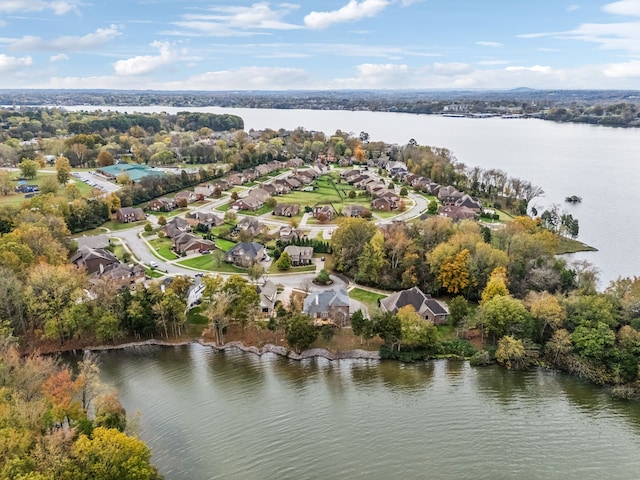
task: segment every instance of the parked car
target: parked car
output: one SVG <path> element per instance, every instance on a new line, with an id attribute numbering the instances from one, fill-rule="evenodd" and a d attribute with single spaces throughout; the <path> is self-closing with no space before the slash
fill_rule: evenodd
<path id="1" fill-rule="evenodd" d="M 156 268 L 158 267 L 158 263 L 154 261 L 150 261 L 149 264 L 152 268 Z"/>

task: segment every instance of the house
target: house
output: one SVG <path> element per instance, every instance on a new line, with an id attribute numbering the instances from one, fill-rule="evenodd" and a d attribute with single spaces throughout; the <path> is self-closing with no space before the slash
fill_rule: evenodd
<path id="1" fill-rule="evenodd" d="M 272 172 L 272 169 L 267 165 L 259 165 L 255 168 L 256 174 L 260 177 L 265 176 Z"/>
<path id="2" fill-rule="evenodd" d="M 313 247 L 304 247 L 292 245 L 288 245 L 283 251 L 288 253 L 291 260 L 291 266 L 297 266 L 308 265 L 312 263 L 313 255 Z"/>
<path id="3" fill-rule="evenodd" d="M 274 196 L 279 194 L 279 193 L 274 184 L 268 183 L 270 184 L 262 184 L 261 189 L 267 192 L 270 196 Z"/>
<path id="4" fill-rule="evenodd" d="M 205 185 L 201 185 L 194 187 L 194 194 L 203 198 L 205 197 L 209 197 L 213 196 L 216 189 L 216 187 L 212 184 L 207 184 Z M 219 189 L 222 190 L 222 188 Z"/>
<path id="5" fill-rule="evenodd" d="M 464 194 L 458 191 L 455 187 L 451 186 L 443 186 L 438 190 L 437 198 L 444 204 L 455 204 L 457 200 L 459 200 Z"/>
<path id="6" fill-rule="evenodd" d="M 384 197 L 379 197 L 372 200 L 371 205 L 372 209 L 377 210 L 386 211 L 390 211 L 396 208 L 397 204 L 388 199 Z"/>
<path id="7" fill-rule="evenodd" d="M 200 224 L 204 225 L 209 228 L 216 227 L 224 223 L 224 219 L 222 217 L 209 212 L 203 212 L 197 211 L 191 214 L 190 214 L 187 220 L 192 226 L 196 226 Z"/>
<path id="8" fill-rule="evenodd" d="M 365 216 L 369 209 L 363 206 L 350 204 L 345 206 L 342 210 L 342 215 L 346 217 L 350 217 L 359 218 Z"/>
<path id="9" fill-rule="evenodd" d="M 320 214 L 326 216 L 327 220 L 332 220 L 336 213 L 334 209 L 331 205 L 317 205 L 312 208 L 312 216 L 317 218 Z"/>
<path id="10" fill-rule="evenodd" d="M 361 173 L 362 172 L 358 169 L 348 169 L 343 171 L 339 174 L 341 178 L 347 179 L 352 176 L 360 175 Z"/>
<path id="11" fill-rule="evenodd" d="M 304 165 L 304 160 L 300 158 L 295 158 L 288 160 L 286 164 L 288 166 L 286 167 L 295 168 L 300 167 Z"/>
<path id="12" fill-rule="evenodd" d="M 421 317 L 431 321 L 436 325 L 440 325 L 446 323 L 448 318 L 449 312 L 447 307 L 424 293 L 417 287 L 396 292 L 381 300 L 380 307 L 383 312 L 389 312 L 396 313 L 401 308 L 410 304 Z"/>
<path id="13" fill-rule="evenodd" d="M 231 184 L 228 180 L 224 179 L 220 179 L 213 184 L 214 190 L 218 187 L 221 191 L 225 191 L 230 189 L 231 188 Z"/>
<path id="14" fill-rule="evenodd" d="M 331 289 L 311 293 L 304 301 L 303 312 L 314 319 L 314 324 L 332 323 L 340 327 L 347 326 L 350 322 L 350 303 L 348 295 L 344 289 Z"/>
<path id="15" fill-rule="evenodd" d="M 279 194 L 285 194 L 290 192 L 291 191 L 291 187 L 289 183 L 288 183 L 286 179 L 278 179 L 273 182 L 274 187 L 277 189 Z"/>
<path id="16" fill-rule="evenodd" d="M 227 177 L 226 181 L 231 185 L 241 185 L 247 182 L 246 178 L 241 174 L 232 174 Z"/>
<path id="17" fill-rule="evenodd" d="M 274 309 L 277 293 L 277 287 L 271 280 L 267 280 L 262 286 L 257 286 L 256 289 L 259 295 L 260 301 L 260 306 L 263 313 L 267 316 L 273 316 L 275 312 Z"/>
<path id="18" fill-rule="evenodd" d="M 249 196 L 241 198 L 234 202 L 232 206 L 237 209 L 242 210 L 246 210 L 255 211 L 261 208 L 264 202 L 261 201 L 254 197 Z"/>
<path id="19" fill-rule="evenodd" d="M 300 210 L 299 205 L 295 204 L 277 204 L 272 213 L 274 215 L 286 217 L 292 217 L 299 214 Z"/>
<path id="20" fill-rule="evenodd" d="M 118 262 L 110 265 L 106 267 L 101 271 L 95 273 L 89 281 L 106 280 L 110 283 L 113 283 L 121 287 L 130 285 L 144 281 L 146 278 L 146 274 L 144 266 L 139 264 L 133 265 L 129 265 Z"/>
<path id="21" fill-rule="evenodd" d="M 177 204 L 175 200 L 165 197 L 161 197 L 151 200 L 147 205 L 147 210 L 168 212 L 173 210 L 177 208 Z"/>
<path id="22" fill-rule="evenodd" d="M 205 250 L 210 250 L 215 248 L 215 243 L 211 241 L 203 239 L 202 237 L 189 233 L 183 233 L 173 238 L 173 243 L 172 247 L 177 254 L 181 255 L 185 255 Z"/>
<path id="23" fill-rule="evenodd" d="M 269 199 L 271 195 L 265 190 L 261 188 L 256 188 L 249 191 L 248 196 L 255 198 L 263 203 L 268 199 Z"/>
<path id="24" fill-rule="evenodd" d="M 164 226 L 160 229 L 170 238 L 174 238 L 183 233 L 187 232 L 191 232 L 192 228 L 190 223 L 186 219 L 179 217 L 174 217 Z"/>
<path id="25" fill-rule="evenodd" d="M 404 177 L 408 173 L 406 163 L 397 161 L 395 162 L 389 161 L 386 166 L 386 169 L 390 176 L 395 177 L 393 176 Z"/>
<path id="26" fill-rule="evenodd" d="M 292 176 L 290 176 L 284 179 L 284 180 L 290 189 L 298 189 L 302 186 L 302 182 L 296 178 Z"/>
<path id="27" fill-rule="evenodd" d="M 472 197 L 468 194 L 464 194 L 463 196 L 458 199 L 455 203 L 456 206 L 461 207 L 465 207 L 470 209 L 474 211 L 478 214 L 482 212 L 482 205 L 480 201 L 476 198 Z"/>
<path id="28" fill-rule="evenodd" d="M 116 213 L 116 216 L 119 221 L 123 223 L 127 223 L 139 221 L 144 220 L 146 217 L 144 212 L 141 208 L 125 207 L 119 208 Z"/>
<path id="29" fill-rule="evenodd" d="M 237 244 L 225 254 L 225 262 L 232 263 L 237 266 L 248 267 L 255 263 L 260 262 L 266 255 L 264 246 L 258 243 L 252 242 L 242 242 Z"/>
<path id="30" fill-rule="evenodd" d="M 255 218 L 247 216 L 239 221 L 236 226 L 236 231 L 245 231 L 249 233 L 253 237 L 262 233 L 267 229 L 266 225 L 260 222 Z"/>
<path id="31" fill-rule="evenodd" d="M 85 246 L 81 246 L 71 258 L 71 262 L 78 267 L 84 267 L 89 274 L 93 274 L 102 270 L 109 265 L 120 263 L 118 259 L 110 252 L 102 248 L 93 248 Z"/>
<path id="32" fill-rule="evenodd" d="M 204 195 L 199 195 L 194 192 L 188 191 L 183 191 L 177 193 L 174 198 L 175 202 L 178 203 L 181 201 L 185 201 L 187 204 L 204 199 Z"/>
<path id="33" fill-rule="evenodd" d="M 308 183 L 310 183 L 319 176 L 318 172 L 313 169 L 314 168 L 310 168 L 308 169 L 299 170 L 298 172 L 298 176 L 304 178 L 306 177 L 308 179 Z M 307 183 L 306 179 L 304 183 Z"/>
<path id="34" fill-rule="evenodd" d="M 290 242 L 296 239 L 302 238 L 305 234 L 300 230 L 296 229 L 290 226 L 282 226 L 278 232 L 280 240 L 283 242 Z"/>
<path id="35" fill-rule="evenodd" d="M 460 206 L 447 204 L 448 205 L 441 205 L 438 210 L 438 215 L 444 217 L 450 218 L 454 221 L 459 221 L 467 219 L 472 220 L 476 219 L 477 215 L 476 211 L 464 206 Z"/>

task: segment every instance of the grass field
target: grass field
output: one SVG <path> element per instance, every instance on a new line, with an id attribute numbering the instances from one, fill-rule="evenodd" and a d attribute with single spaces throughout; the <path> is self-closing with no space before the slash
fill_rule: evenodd
<path id="1" fill-rule="evenodd" d="M 218 265 L 213 255 L 209 254 L 205 254 L 189 258 L 178 262 L 178 264 L 196 269 L 221 272 L 226 273 L 237 273 L 242 274 L 247 272 L 245 270 L 228 263 L 222 262 Z"/>
<path id="2" fill-rule="evenodd" d="M 157 238 L 149 241 L 149 242 L 155 250 L 155 252 L 165 259 L 169 260 L 173 260 L 177 258 L 175 254 L 171 249 L 172 243 L 171 239 L 167 238 Z"/>
<path id="3" fill-rule="evenodd" d="M 232 248 L 236 245 L 234 242 L 225 239 L 219 238 L 215 238 L 215 245 L 223 251 L 226 252 Z"/>
<path id="4" fill-rule="evenodd" d="M 370 310 L 373 309 L 378 308 L 378 301 L 386 297 L 387 295 L 377 293 L 362 289 L 357 287 L 349 291 L 349 297 L 359 301 L 366 305 Z"/>
<path id="5" fill-rule="evenodd" d="M 149 211 L 148 213 L 157 217 L 163 216 L 167 219 L 177 216 L 188 211 L 190 209 L 186 208 L 179 208 L 169 212 L 157 211 Z"/>
<path id="6" fill-rule="evenodd" d="M 292 267 L 288 270 L 284 271 L 277 268 L 275 261 L 271 263 L 267 273 L 271 274 L 294 273 L 304 273 L 315 272 L 317 266 L 313 265 L 308 265 L 297 267 Z"/>
<path id="7" fill-rule="evenodd" d="M 27 200 L 24 193 L 11 192 L 9 195 L 0 195 L 0 206 L 11 205 L 20 205 L 23 201 Z M 55 175 L 55 171 L 51 172 L 41 172 L 39 171 L 34 179 L 26 181 L 28 185 L 36 185 L 40 186 L 43 180 L 48 177 Z M 12 177 L 18 179 L 20 173 L 16 171 L 15 172 L 11 171 Z M 18 185 L 17 181 L 12 183 L 12 188 Z M 59 193 L 64 193 L 64 189 L 60 186 Z"/>

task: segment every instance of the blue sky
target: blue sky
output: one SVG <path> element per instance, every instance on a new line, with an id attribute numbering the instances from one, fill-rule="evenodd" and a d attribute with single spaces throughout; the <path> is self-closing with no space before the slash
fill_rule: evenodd
<path id="1" fill-rule="evenodd" d="M 495 88 L 640 89 L 640 0 L 600 1 L 524 0 L 329 0 L 280 2 L 229 0 L 0 0 L 0 88 L 29 88 L 201 90 L 368 89 Z"/>

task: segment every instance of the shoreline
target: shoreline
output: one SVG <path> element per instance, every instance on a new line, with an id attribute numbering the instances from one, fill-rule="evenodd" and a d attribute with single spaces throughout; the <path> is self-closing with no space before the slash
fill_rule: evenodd
<path id="1" fill-rule="evenodd" d="M 273 353 L 282 357 L 298 361 L 313 358 L 324 358 L 331 361 L 346 359 L 373 360 L 380 360 L 380 354 L 376 351 L 367 351 L 358 349 L 341 352 L 332 352 L 328 350 L 318 348 L 305 350 L 300 353 L 297 353 L 282 346 L 267 344 L 260 348 L 253 346 L 245 346 L 241 341 L 235 341 L 227 343 L 223 345 L 218 345 L 214 342 L 208 342 L 202 339 L 195 339 L 179 342 L 170 342 L 154 339 L 137 342 L 132 342 L 116 345 L 89 346 L 81 348 L 83 352 L 93 352 L 121 350 L 149 346 L 163 346 L 167 347 L 186 346 L 193 344 L 198 344 L 206 347 L 210 347 L 218 351 L 224 351 L 228 349 L 235 349 L 245 353 L 250 353 L 260 356 L 267 353 Z"/>

